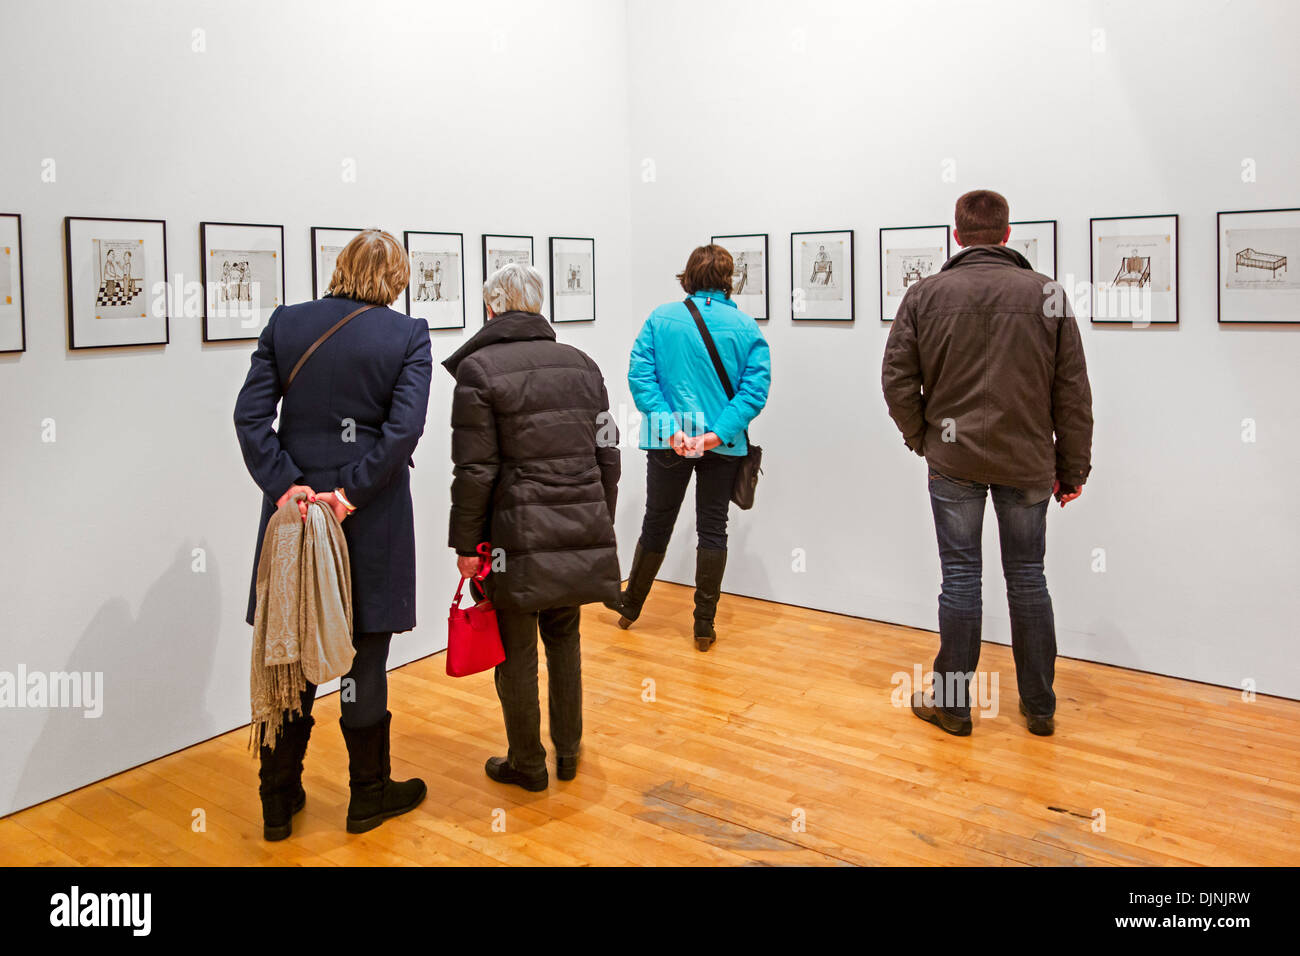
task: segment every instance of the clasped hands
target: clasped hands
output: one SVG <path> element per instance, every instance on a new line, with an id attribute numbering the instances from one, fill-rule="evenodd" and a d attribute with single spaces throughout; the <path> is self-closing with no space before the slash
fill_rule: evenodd
<path id="1" fill-rule="evenodd" d="M 307 521 L 308 503 L 319 501 L 325 503 L 332 511 L 337 520 L 341 523 L 349 513 L 348 509 L 334 492 L 317 493 L 310 486 L 302 485 L 292 485 L 280 498 L 276 503 L 277 509 L 296 496 L 302 495 L 297 502 L 303 521 Z"/>
<path id="2" fill-rule="evenodd" d="M 681 457 L 695 458 L 703 455 L 703 453 L 717 447 L 721 444 L 721 440 L 715 433 L 711 431 L 699 436 L 691 437 L 684 432 L 679 430 L 669 440 L 670 447 Z"/>

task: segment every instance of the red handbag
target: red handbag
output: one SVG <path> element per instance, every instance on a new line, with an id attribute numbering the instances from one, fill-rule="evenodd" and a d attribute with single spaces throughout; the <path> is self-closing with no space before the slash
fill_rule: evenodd
<path id="1" fill-rule="evenodd" d="M 448 624 L 448 641 L 446 659 L 446 674 L 455 677 L 467 676 L 493 668 L 505 660 L 505 654 L 499 631 L 496 613 L 490 600 L 485 599 L 468 608 L 459 607 L 466 579 L 462 576 L 451 605 Z M 490 571 L 490 544 L 482 543 L 477 549 L 482 559 L 482 570 L 473 577 L 475 582 L 482 582 Z"/>

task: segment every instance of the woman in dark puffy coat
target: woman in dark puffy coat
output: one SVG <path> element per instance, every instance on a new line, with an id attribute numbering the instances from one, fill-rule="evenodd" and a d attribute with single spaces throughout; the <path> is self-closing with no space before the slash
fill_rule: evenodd
<path id="1" fill-rule="evenodd" d="M 609 414 L 603 375 L 594 361 L 578 349 L 556 342 L 553 326 L 540 314 L 543 302 L 542 276 L 535 268 L 510 263 L 490 275 L 483 288 L 490 321 L 443 364 L 456 379 L 452 411 L 453 480 L 449 543 L 457 552 L 459 573 L 468 578 L 479 570 L 478 544 L 490 541 L 495 559 L 484 587 L 496 610 L 506 658 L 494 673 L 509 742 L 508 756 L 489 758 L 485 770 L 491 779 L 533 791 L 546 790 L 549 779 L 540 730 L 537 642 L 539 631 L 548 662 L 550 727 L 559 779 L 570 780 L 576 773 L 582 729 L 579 627 L 581 604 L 618 600 L 620 579 L 613 522 L 620 467 L 617 431 Z"/>

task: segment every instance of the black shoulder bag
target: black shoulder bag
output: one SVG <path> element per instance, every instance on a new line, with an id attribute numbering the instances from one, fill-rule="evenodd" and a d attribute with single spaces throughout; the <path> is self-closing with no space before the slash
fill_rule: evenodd
<path id="1" fill-rule="evenodd" d="M 761 473 L 762 449 L 751 442 L 746 428 L 747 455 L 740 461 L 730 499 L 744 511 L 753 508 L 758 477 Z M 735 393 L 710 333 L 696 304 L 688 297 L 684 302 L 692 315 L 729 401 L 734 398 Z"/>

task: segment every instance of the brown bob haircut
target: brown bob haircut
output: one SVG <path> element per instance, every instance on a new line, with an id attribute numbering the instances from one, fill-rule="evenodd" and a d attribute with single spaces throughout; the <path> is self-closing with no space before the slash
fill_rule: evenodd
<path id="1" fill-rule="evenodd" d="M 377 305 L 387 306 L 393 303 L 407 286 L 409 281 L 409 258 L 403 246 L 389 233 L 376 229 L 366 229 L 351 240 L 339 254 L 327 291 L 331 294 Z"/>
<path id="2" fill-rule="evenodd" d="M 974 190 L 961 195 L 956 202 L 955 215 L 956 228 L 959 240 L 963 246 L 1000 244 L 1004 241 L 1009 223 L 1009 204 L 1001 194 L 990 190 Z"/>
<path id="3" fill-rule="evenodd" d="M 729 299 L 731 294 L 734 263 L 732 255 L 724 248 L 715 244 L 697 247 L 691 254 L 685 268 L 676 278 L 689 296 L 703 290 L 722 290 Z"/>

